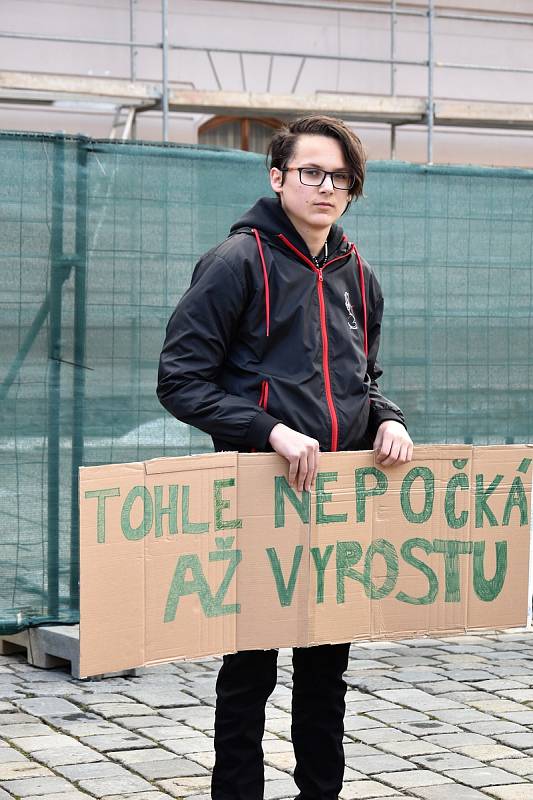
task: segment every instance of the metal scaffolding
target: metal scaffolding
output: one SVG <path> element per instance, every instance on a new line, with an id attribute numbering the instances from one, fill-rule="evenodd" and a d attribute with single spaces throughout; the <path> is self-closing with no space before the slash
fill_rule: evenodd
<path id="1" fill-rule="evenodd" d="M 533 16 L 526 17 L 440 11 L 435 8 L 435 0 L 427 0 L 427 7 L 400 7 L 397 0 L 389 0 L 389 6 L 368 5 L 363 2 L 321 4 L 312 0 L 231 0 L 242 4 L 371 14 L 390 17 L 389 58 L 277 51 L 261 49 L 194 47 L 170 41 L 168 0 L 161 0 L 161 41 L 141 41 L 136 38 L 136 19 L 137 0 L 129 0 L 129 38 L 122 40 L 47 35 L 0 31 L 0 38 L 113 47 L 130 49 L 130 80 L 93 78 L 69 75 L 0 71 L 0 102 L 51 104 L 59 98 L 90 97 L 91 101 L 114 102 L 117 110 L 111 134 L 126 139 L 134 134 L 136 114 L 149 110 L 161 110 L 162 141 L 168 141 L 169 113 L 180 112 L 289 116 L 312 112 L 331 113 L 348 120 L 388 123 L 391 134 L 391 158 L 396 154 L 396 130 L 399 125 L 420 124 L 427 128 L 427 162 L 432 164 L 435 127 L 443 125 L 454 126 L 533 130 L 533 110 L 530 104 L 520 103 L 443 100 L 434 97 L 435 73 L 439 68 L 507 73 L 533 74 L 533 67 L 504 66 L 436 61 L 434 52 L 435 30 L 439 20 L 449 20 L 533 27 Z M 316 91 L 313 95 L 298 94 L 298 85 L 306 63 L 318 60 L 385 65 L 390 67 L 389 94 L 366 95 Z M 210 66 L 217 91 L 207 91 L 175 84 L 169 79 L 169 55 L 171 51 L 204 53 Z M 408 60 L 397 58 L 397 23 L 401 17 L 418 17 L 426 20 L 426 58 Z M 416 66 L 427 70 L 426 96 L 408 97 L 396 95 L 396 73 L 399 66 Z M 243 57 L 247 55 L 269 56 L 267 92 L 255 93 L 247 91 Z M 274 60 L 287 57 L 298 60 L 298 65 L 290 94 L 276 94 L 269 92 Z M 225 91 L 213 57 L 221 54 L 238 55 L 241 68 L 242 92 Z M 161 77 L 159 81 L 147 83 L 138 79 L 137 56 L 141 49 L 161 50 Z M 123 110 L 127 112 L 125 121 L 120 121 Z"/>

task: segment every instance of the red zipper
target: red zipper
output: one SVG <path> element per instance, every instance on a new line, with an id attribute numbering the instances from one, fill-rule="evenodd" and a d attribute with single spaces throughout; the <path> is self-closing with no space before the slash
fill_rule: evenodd
<path id="1" fill-rule="evenodd" d="M 323 288 L 323 268 L 327 266 L 340 258 L 346 258 L 348 254 L 333 259 L 320 269 L 294 246 L 283 234 L 279 234 L 280 239 L 307 264 L 308 264 L 317 275 L 317 289 L 319 301 L 322 342 L 322 350 L 324 379 L 326 398 L 331 420 L 331 451 L 336 451 L 338 446 L 338 421 L 332 393 L 329 368 L 329 348 L 326 318 L 326 312 Z"/>
<path id="2" fill-rule="evenodd" d="M 268 402 L 268 396 L 269 386 L 267 381 L 263 379 L 261 386 L 261 390 L 259 402 L 259 406 L 266 410 Z"/>

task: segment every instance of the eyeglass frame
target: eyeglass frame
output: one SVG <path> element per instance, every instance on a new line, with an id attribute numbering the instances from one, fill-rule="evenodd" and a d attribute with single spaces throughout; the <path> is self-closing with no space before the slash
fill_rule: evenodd
<path id="1" fill-rule="evenodd" d="M 329 176 L 333 188 L 342 191 L 350 191 L 354 188 L 356 181 L 356 176 L 350 174 L 349 172 L 344 172 L 341 170 L 327 171 L 317 167 L 307 166 L 309 167 L 294 167 L 280 168 L 280 172 L 298 171 L 300 183 L 305 186 L 309 186 L 317 188 L 323 185 L 325 179 Z M 314 170 L 323 173 L 323 177 L 319 184 L 312 184 L 304 183 L 302 179 L 302 170 Z M 335 185 L 333 175 L 344 174 L 349 176 L 351 175 L 352 181 L 351 185 L 348 187 L 339 187 Z"/>

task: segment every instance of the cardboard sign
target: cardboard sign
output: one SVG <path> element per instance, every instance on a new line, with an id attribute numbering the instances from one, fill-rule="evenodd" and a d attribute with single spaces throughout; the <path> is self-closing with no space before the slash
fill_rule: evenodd
<path id="1" fill-rule="evenodd" d="M 526 621 L 530 539 L 529 507 L 533 451 L 525 445 L 486 447 L 454 446 L 417 447 L 412 463 L 387 469 L 376 464 L 372 452 L 322 453 L 315 489 L 311 493 L 294 491 L 287 483 L 287 462 L 277 455 L 224 453 L 86 468 L 80 470 L 81 548 L 80 670 L 82 677 L 161 662 L 245 650 L 309 645 L 525 625 Z"/>

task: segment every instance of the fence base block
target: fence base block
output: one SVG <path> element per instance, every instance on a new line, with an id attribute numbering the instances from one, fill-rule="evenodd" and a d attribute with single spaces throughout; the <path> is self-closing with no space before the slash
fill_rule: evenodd
<path id="1" fill-rule="evenodd" d="M 0 655 L 9 655 L 26 650 L 27 663 L 40 668 L 49 669 L 64 665 L 70 661 L 70 670 L 72 677 L 79 678 L 79 625 L 55 625 L 31 628 L 16 634 L 0 636 Z M 112 675 L 136 675 L 136 670 L 129 670 Z M 111 675 L 107 674 L 90 678 L 94 681 Z"/>

